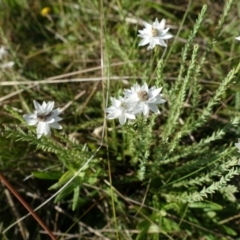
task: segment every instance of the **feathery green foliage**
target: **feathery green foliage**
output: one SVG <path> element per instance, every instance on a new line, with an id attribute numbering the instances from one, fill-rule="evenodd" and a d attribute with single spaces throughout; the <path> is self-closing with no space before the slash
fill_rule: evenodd
<path id="1" fill-rule="evenodd" d="M 228 44 L 230 37 L 227 28 L 235 29 L 230 20 L 236 11 L 233 6 L 240 9 L 240 4 L 232 0 L 226 1 L 216 27 L 212 26 L 211 6 L 188 5 L 192 12 L 186 13 L 179 5 L 168 3 L 162 4 L 120 1 L 107 4 L 103 1 L 52 1 L 48 15 L 41 15 L 41 10 L 45 7 L 46 1 L 36 1 L 38 5 L 19 0 L 1 2 L 7 11 L 0 13 L 0 17 L 5 23 L 0 29 L 1 42 L 10 50 L 6 60 L 15 62 L 14 69 L 1 69 L 1 105 L 5 105 L 0 112 L 1 130 L 0 163 L 3 174 L 16 183 L 25 178 L 24 184 L 16 186 L 34 209 L 48 199 L 55 199 L 37 212 L 47 222 L 54 223 L 54 231 L 85 239 L 135 239 L 139 240 L 176 239 L 232 239 L 240 234 L 239 224 L 236 216 L 240 208 L 238 197 L 240 167 L 235 144 L 239 135 L 240 114 L 235 111 L 233 100 L 239 88 L 238 80 L 240 64 L 229 52 Z M 161 88 L 167 103 L 159 105 L 161 115 L 151 113 L 148 117 L 138 115 L 136 121 L 129 121 L 121 127 L 117 121 L 104 119 L 109 96 L 117 96 L 136 82 Z M 157 49 L 147 52 L 144 47 L 137 47 L 136 35 L 139 28 L 136 24 L 140 18 L 151 22 L 153 13 L 159 18 L 159 11 L 167 20 L 167 24 L 175 26 L 177 18 L 180 22 L 183 12 L 191 27 L 183 28 L 171 49 L 171 55 L 164 59 L 167 50 Z M 23 113 L 32 112 L 32 102 L 35 99 L 42 101 L 53 101 L 64 110 L 61 115 L 63 131 L 54 130 L 51 137 L 36 138 L 36 126 L 28 126 L 22 117 Z M 18 231 L 6 231 L 15 218 L 7 216 L 8 205 L 2 192 L 0 199 L 3 208 L 0 212 L 0 229 L 5 239 L 21 238 Z M 26 221 L 27 228 L 31 239 L 41 239 L 38 226 Z M 47 80 L 42 85 L 33 81 L 41 79 Z M 55 80 L 63 80 L 62 83 L 48 84 Z M 37 198 L 33 201 L 32 192 L 36 193 Z M 102 83 L 92 81 L 96 79 L 102 79 Z M 26 189 L 22 190 L 22 185 L 29 185 Z M 17 206 L 23 216 L 21 205 Z M 15 24 L 24 19 L 23 24 Z M 7 85 L 7 81 L 17 83 Z"/>

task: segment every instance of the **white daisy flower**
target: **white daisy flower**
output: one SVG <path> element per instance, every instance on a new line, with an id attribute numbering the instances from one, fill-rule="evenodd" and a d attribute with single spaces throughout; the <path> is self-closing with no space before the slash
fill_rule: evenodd
<path id="1" fill-rule="evenodd" d="M 30 114 L 27 114 L 23 115 L 23 117 L 27 123 L 27 124 L 32 126 L 37 124 L 37 138 L 39 139 L 42 135 L 49 136 L 51 135 L 51 131 L 50 128 L 58 129 L 62 129 L 62 126 L 58 124 L 58 120 L 59 121 L 63 119 L 58 116 L 61 112 L 59 108 L 53 110 L 54 106 L 54 101 L 46 103 L 45 101 L 44 101 L 41 106 L 37 101 L 33 101 L 35 109 L 34 113 Z"/>
<path id="2" fill-rule="evenodd" d="M 240 36 L 239 36 L 235 38 L 236 40 L 240 41 Z"/>
<path id="3" fill-rule="evenodd" d="M 113 119 L 118 118 L 121 125 L 123 125 L 126 123 L 127 119 L 135 119 L 134 110 L 133 112 L 135 104 L 131 103 L 129 103 L 126 99 L 121 97 L 118 99 L 112 98 L 111 96 L 110 100 L 111 99 L 112 106 L 106 109 L 107 114 L 108 112 L 107 119 Z"/>
<path id="4" fill-rule="evenodd" d="M 144 116 L 148 115 L 150 110 L 155 113 L 159 114 L 160 112 L 156 104 L 166 103 L 166 100 L 162 99 L 162 94 L 160 94 L 162 88 L 158 88 L 157 90 L 155 86 L 149 89 L 147 84 L 145 82 L 141 88 L 137 83 L 129 90 L 130 89 L 125 89 L 124 94 L 128 101 L 129 102 L 136 103 L 135 107 L 135 111 L 136 113 L 140 113 L 142 112 Z"/>
<path id="5" fill-rule="evenodd" d="M 156 46 L 154 45 L 159 45 L 165 47 L 167 47 L 167 45 L 164 40 L 165 40 L 169 39 L 173 37 L 171 34 L 167 33 L 169 29 L 169 28 L 164 29 L 165 27 L 166 20 L 164 19 L 163 18 L 159 24 L 157 17 L 155 21 L 152 25 L 146 22 L 144 22 L 144 24 L 145 28 L 143 30 L 139 30 L 139 37 L 143 38 L 139 44 L 139 46 L 143 46 L 144 45 L 149 44 L 148 48 L 146 49 L 152 49 Z"/>

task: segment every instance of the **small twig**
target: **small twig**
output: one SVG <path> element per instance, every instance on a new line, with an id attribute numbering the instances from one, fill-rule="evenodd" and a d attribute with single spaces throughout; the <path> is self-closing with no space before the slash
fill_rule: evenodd
<path id="1" fill-rule="evenodd" d="M 135 218 L 137 216 L 143 207 L 144 204 L 149 190 L 151 182 L 151 178 L 150 178 L 148 183 L 146 191 L 144 196 L 140 207 L 137 212 L 134 216 Z"/>
<path id="2" fill-rule="evenodd" d="M 20 217 L 19 212 L 18 212 L 16 207 L 15 206 L 11 196 L 8 189 L 5 189 L 4 192 L 8 200 L 9 204 L 12 209 L 14 216 L 15 214 L 16 219 L 19 219 Z M 20 222 L 18 223 L 19 229 L 23 239 L 26 240 L 28 239 L 29 233 L 23 223 L 24 222 Z"/>
<path id="3" fill-rule="evenodd" d="M 53 240 L 57 240 L 57 239 L 48 228 L 38 216 L 32 209 L 23 199 L 18 193 L 5 178 L 0 172 L 0 179 L 6 186 L 11 192 L 21 203 L 32 215 L 35 219 L 48 234 L 51 238 Z"/>
<path id="4" fill-rule="evenodd" d="M 100 233 L 99 234 L 100 229 L 94 229 L 89 226 L 86 224 L 73 217 L 65 211 L 60 207 L 59 206 L 55 206 L 55 210 L 62 214 L 63 214 L 68 217 L 74 221 L 76 221 L 79 225 L 80 226 L 87 229 L 89 234 L 89 232 L 90 232 L 94 234 L 104 240 L 110 240 L 110 239 L 106 237 Z M 79 237 L 79 234 L 78 235 Z"/>
<path id="5" fill-rule="evenodd" d="M 85 78 L 68 78 L 70 79 L 65 78 L 53 80 L 37 80 L 33 81 L 29 80 L 25 81 L 10 81 L 12 82 L 6 81 L 2 81 L 0 82 L 0 86 L 10 86 L 27 85 L 36 86 L 36 84 L 48 84 L 65 83 L 88 82 L 105 81 L 110 79 L 108 78 L 110 77 L 89 77 Z M 127 79 L 137 78 L 141 78 L 145 79 L 148 77 L 136 76 L 120 76 L 122 77 L 116 76 L 112 76 L 111 75 L 110 80 L 119 81 L 121 81 L 127 83 Z"/>
<path id="6" fill-rule="evenodd" d="M 235 215 L 233 216 L 218 222 L 219 226 L 220 225 L 224 224 L 235 219 L 240 218 L 240 214 Z"/>
<path id="7" fill-rule="evenodd" d="M 65 106 L 61 108 L 61 112 L 65 111 L 70 105 L 80 97 L 86 93 L 85 89 L 84 91 L 82 91 L 79 93 L 74 97 L 74 101 L 72 101 L 68 102 Z"/>

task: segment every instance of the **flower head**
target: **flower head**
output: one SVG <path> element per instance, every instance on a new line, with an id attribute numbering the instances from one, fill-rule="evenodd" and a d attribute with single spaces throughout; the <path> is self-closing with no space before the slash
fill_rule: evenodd
<path id="1" fill-rule="evenodd" d="M 144 24 L 145 28 L 143 30 L 139 30 L 139 37 L 143 38 L 139 44 L 139 46 L 143 46 L 144 45 L 149 44 L 148 48 L 146 49 L 152 49 L 156 46 L 154 45 L 159 45 L 165 47 L 167 47 L 167 45 L 164 40 L 165 40 L 169 39 L 173 37 L 171 34 L 167 33 L 169 29 L 169 28 L 164 29 L 165 27 L 166 20 L 164 19 L 163 18 L 159 24 L 157 17 L 155 21 L 152 25 L 146 22 L 144 22 Z"/>
<path id="2" fill-rule="evenodd" d="M 107 119 L 113 119 L 118 118 L 121 125 L 125 124 L 127 119 L 135 119 L 134 110 L 133 112 L 134 106 L 134 104 L 133 103 L 129 103 L 126 99 L 121 97 L 118 99 L 112 98 L 111 96 L 110 100 L 111 99 L 112 106 L 106 109 L 107 114 L 108 112 Z"/>
<path id="3" fill-rule="evenodd" d="M 240 36 L 239 36 L 235 38 L 236 40 L 240 41 Z"/>
<path id="4" fill-rule="evenodd" d="M 61 112 L 59 108 L 53 110 L 54 106 L 54 101 L 46 103 L 45 101 L 44 101 L 41 106 L 37 101 L 33 101 L 35 109 L 34 113 L 31 114 L 27 114 L 23 115 L 23 117 L 27 123 L 27 124 L 32 126 L 37 124 L 37 138 L 39 139 L 42 135 L 49 136 L 51 135 L 51 131 L 50 128 L 61 129 L 62 129 L 62 126 L 58 124 L 58 120 L 59 121 L 63 119 L 58 116 Z"/>
<path id="5" fill-rule="evenodd" d="M 144 113 L 142 114 L 146 116 L 148 115 L 150 110 L 155 113 L 159 114 L 160 112 L 157 106 L 155 105 L 158 104 L 164 103 L 167 101 L 162 98 L 162 94 L 160 94 L 162 88 L 157 88 L 157 90 L 155 86 L 148 88 L 148 86 L 145 82 L 141 87 L 136 83 L 130 90 L 126 89 L 124 92 L 125 97 L 127 98 L 129 102 L 134 103 L 135 103 L 135 112 L 140 113 Z"/>

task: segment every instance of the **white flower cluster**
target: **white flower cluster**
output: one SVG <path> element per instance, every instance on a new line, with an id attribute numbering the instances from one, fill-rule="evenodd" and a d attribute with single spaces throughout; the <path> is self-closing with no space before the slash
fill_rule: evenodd
<path id="1" fill-rule="evenodd" d="M 106 109 L 107 114 L 107 119 L 113 119 L 118 118 L 121 125 L 126 123 L 127 119 L 132 119 L 130 120 L 136 119 L 136 115 L 143 113 L 144 116 L 148 116 L 150 110 L 155 113 L 159 114 L 160 112 L 157 106 L 157 104 L 165 103 L 167 101 L 162 98 L 162 94 L 160 94 L 162 88 L 156 88 L 155 86 L 148 88 L 147 82 L 140 86 L 136 83 L 131 89 L 124 89 L 124 97 L 120 97 L 119 99 L 111 98 L 112 106 Z"/>
<path id="2" fill-rule="evenodd" d="M 148 116 L 150 111 L 159 114 L 160 112 L 156 104 L 161 104 L 166 102 L 160 93 L 163 88 L 157 88 L 154 86 L 149 89 L 147 83 L 145 83 L 141 86 L 136 83 L 133 87 L 124 90 L 124 97 L 119 97 L 119 99 L 111 97 L 112 106 L 106 109 L 107 114 L 107 119 L 114 119 L 118 118 L 121 125 L 126 123 L 127 119 L 134 120 L 137 115 L 143 114 L 144 116 Z M 36 101 L 34 100 L 35 111 L 31 114 L 25 114 L 23 117 L 28 125 L 37 125 L 37 138 L 39 138 L 43 135 L 49 136 L 51 133 L 51 128 L 62 129 L 58 122 L 63 119 L 59 117 L 60 109 L 53 109 L 54 105 L 54 102 L 45 102 L 41 105 Z M 142 39 L 138 46 L 149 45 L 147 49 L 153 49 L 157 45 L 167 47 L 166 41 L 174 36 L 168 33 L 169 28 L 165 28 L 166 20 L 162 19 L 160 23 L 157 18 L 156 18 L 152 25 L 146 22 L 143 23 L 145 27 L 143 30 L 139 30 L 139 35 Z M 6 49 L 2 46 L 0 49 L 0 60 L 2 60 L 7 53 Z M 0 65 L 0 68 L 12 67 L 15 62 L 8 62 Z M 235 144 L 240 152 L 240 142 Z M 240 36 L 235 38 L 235 39 L 240 41 Z"/>

